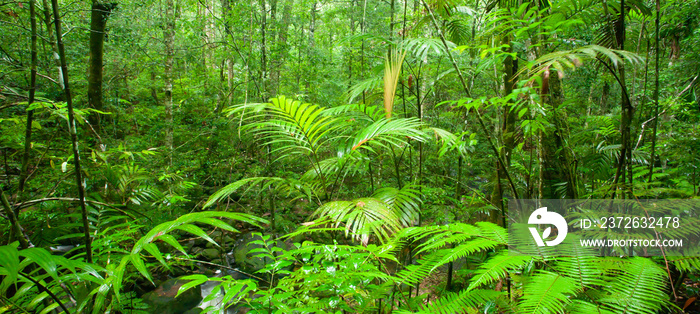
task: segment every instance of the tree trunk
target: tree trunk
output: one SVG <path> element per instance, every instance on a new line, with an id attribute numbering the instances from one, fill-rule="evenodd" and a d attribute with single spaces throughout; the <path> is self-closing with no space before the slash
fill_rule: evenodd
<path id="1" fill-rule="evenodd" d="M 621 182 L 627 195 L 631 197 L 633 192 L 631 172 L 631 153 L 632 149 L 631 144 L 631 124 L 633 116 L 633 108 L 628 95 L 625 77 L 625 68 L 624 63 L 620 63 L 619 68 L 618 75 L 621 87 L 621 123 L 620 127 L 621 133 L 621 149 L 614 181 L 615 190 Z M 620 0 L 620 16 L 616 26 L 616 37 L 618 49 L 624 50 L 625 32 L 625 0 Z"/>
<path id="2" fill-rule="evenodd" d="M 270 80 L 273 88 L 274 86 L 274 94 L 276 95 L 280 93 L 281 83 L 281 73 L 289 48 L 287 47 L 288 33 L 289 26 L 291 22 L 292 9 L 294 1 L 292 0 L 287 0 L 282 10 L 282 16 L 279 27 L 279 31 L 277 37 L 274 68 L 272 71 Z"/>
<path id="3" fill-rule="evenodd" d="M 102 3 L 97 0 L 93 0 L 91 9 L 90 38 L 89 46 L 90 56 L 88 78 L 88 103 L 91 108 L 102 111 L 104 106 L 103 103 L 102 90 L 103 68 L 103 57 L 104 37 L 107 17 L 115 4 L 108 4 Z M 100 131 L 100 118 L 99 114 L 94 114 L 89 117 L 89 122 L 96 130 Z"/>
<path id="4" fill-rule="evenodd" d="M 660 86 L 659 81 L 659 60 L 660 56 L 659 49 L 660 11 L 660 0 L 656 0 L 656 7 L 655 32 L 655 88 L 653 93 L 654 107 L 654 116 L 651 143 L 651 149 L 649 163 L 649 170 L 647 182 L 651 182 L 653 179 L 653 174 L 655 161 L 657 132 L 659 115 L 659 90 Z"/>
<path id="5" fill-rule="evenodd" d="M 266 85 L 267 67 L 267 38 L 266 34 L 267 26 L 267 8 L 265 0 L 260 0 L 261 12 L 261 26 L 260 24 L 261 32 L 261 63 L 260 78 L 261 82 L 260 87 L 260 98 L 261 102 L 266 102 L 268 97 Z"/>
<path id="6" fill-rule="evenodd" d="M 548 88 L 542 91 L 542 97 L 552 108 L 552 113 L 549 117 L 553 128 L 542 134 L 543 138 L 541 142 L 543 153 L 542 152 L 543 164 L 542 170 L 543 190 L 543 199 L 560 198 L 563 196 L 570 199 L 574 199 L 578 198 L 578 193 L 576 173 L 576 161 L 567 143 L 568 135 L 566 124 L 566 114 L 557 109 L 564 101 L 561 83 L 558 72 L 551 70 L 550 74 L 543 77 L 543 83 L 546 79 Z M 559 195 L 556 190 L 557 183 L 566 183 L 565 195 Z"/>
<path id="7" fill-rule="evenodd" d="M 174 0 L 166 0 L 165 18 L 166 22 L 164 35 L 165 47 L 164 81 L 165 85 L 164 90 L 164 104 L 166 125 L 165 134 L 165 145 L 170 160 L 172 161 L 173 137 L 173 111 L 172 92 L 173 88 L 172 83 L 172 77 L 174 54 L 174 33 L 175 25 L 174 4 Z"/>
<path id="8" fill-rule="evenodd" d="M 57 73 L 57 80 L 56 80 L 62 89 L 64 88 L 63 83 L 62 73 L 59 54 L 57 45 L 53 35 L 52 22 L 51 14 L 49 5 L 48 0 L 42 0 L 44 19 L 45 24 L 47 31 L 47 38 L 49 39 L 50 43 L 53 53 L 53 60 L 55 64 Z"/>
<path id="9" fill-rule="evenodd" d="M 11 207 L 7 198 L 4 193 L 4 189 L 0 188 L 0 206 L 2 207 L 5 214 L 10 221 L 12 230 L 12 234 L 16 235 L 19 241 L 22 248 L 28 248 L 29 244 L 23 232 L 15 212 Z M 10 241 L 12 241 L 12 237 L 10 237 Z"/>
<path id="10" fill-rule="evenodd" d="M 506 179 L 506 172 L 510 166 L 511 155 L 515 142 L 515 121 L 516 115 L 514 110 L 512 101 L 508 101 L 505 105 L 503 109 L 501 132 L 503 140 L 503 146 L 499 152 L 499 159 L 495 164 L 497 171 L 497 183 L 492 194 L 492 203 L 500 206 L 500 214 L 503 227 L 505 227 L 506 204 L 503 200 L 503 183 Z M 504 91 L 504 98 L 512 93 L 515 83 L 515 74 L 518 68 L 518 63 L 516 59 L 509 55 L 504 59 L 504 67 L 505 73 L 503 81 Z M 508 44 L 510 48 L 506 48 L 507 52 L 512 53 L 512 49 L 509 35 L 504 38 L 504 44 Z M 496 212 L 489 216 L 495 218 L 499 216 Z"/>
<path id="11" fill-rule="evenodd" d="M 30 78 L 29 97 L 27 106 L 30 107 L 34 101 L 36 88 L 37 58 L 37 28 L 35 4 L 35 0 L 30 0 L 29 4 L 30 8 L 31 38 L 31 69 Z M 22 160 L 21 168 L 20 172 L 18 194 L 20 195 L 24 190 L 25 182 L 27 178 L 32 136 L 33 110 L 27 110 L 27 114 L 25 134 L 24 153 Z"/>
<path id="12" fill-rule="evenodd" d="M 68 126 L 72 144 L 73 158 L 75 169 L 75 176 L 79 197 L 79 201 L 82 213 L 82 219 L 84 238 L 86 249 L 86 259 L 89 264 L 93 262 L 88 216 L 86 207 L 84 185 L 82 178 L 82 172 L 80 164 L 80 156 L 78 146 L 78 142 L 73 105 L 68 76 L 68 70 L 65 52 L 65 48 L 62 39 L 61 21 L 59 13 L 57 0 L 52 0 L 53 13 L 57 44 L 61 66 L 65 98 L 68 112 Z"/>

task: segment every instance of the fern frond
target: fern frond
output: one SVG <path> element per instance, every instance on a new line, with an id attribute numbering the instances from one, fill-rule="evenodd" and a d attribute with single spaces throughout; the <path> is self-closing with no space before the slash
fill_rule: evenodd
<path id="1" fill-rule="evenodd" d="M 414 312 L 410 312 L 403 310 L 397 311 L 397 313 L 422 313 L 429 314 L 438 313 L 442 314 L 465 313 L 473 313 L 487 304 L 504 295 L 504 292 L 502 292 L 491 290 L 464 290 L 458 293 L 450 293 L 431 303 L 423 307 L 420 311 Z"/>
<path id="2" fill-rule="evenodd" d="M 545 314 L 552 313 L 562 313 L 566 305 L 570 302 L 570 298 L 580 289 L 575 280 L 560 275 L 555 273 L 544 271 L 540 271 L 528 279 L 528 283 L 524 286 L 522 299 L 519 305 L 522 312 L 527 313 Z"/>
<path id="3" fill-rule="evenodd" d="M 629 259 L 619 260 L 617 269 L 613 269 L 611 275 L 612 281 L 609 286 L 603 290 L 609 294 L 605 297 L 598 300 L 605 304 L 611 308 L 615 313 L 657 313 L 663 308 L 669 308 L 671 305 L 666 294 L 668 277 L 665 270 L 648 258 L 635 257 Z"/>
<path id="4" fill-rule="evenodd" d="M 402 283 L 411 286 L 415 286 L 431 273 L 435 268 L 434 266 L 440 262 L 446 252 L 445 250 L 439 250 L 420 259 L 418 263 L 416 264 L 407 265 L 403 270 L 399 271 L 396 275 L 398 283 Z"/>
<path id="5" fill-rule="evenodd" d="M 511 255 L 506 251 L 502 251 L 491 258 L 477 269 L 470 283 L 468 290 L 472 290 L 482 285 L 497 281 L 506 277 L 508 273 L 522 268 L 526 265 L 533 261 L 533 257 L 529 256 Z"/>
<path id="6" fill-rule="evenodd" d="M 558 248 L 559 252 L 567 256 L 555 258 L 556 263 L 551 263 L 554 272 L 561 274 L 576 281 L 580 288 L 595 286 L 605 284 L 602 280 L 603 272 L 603 267 L 601 266 L 603 259 L 596 256 L 597 252 L 591 249 L 582 247 L 578 245 L 579 241 L 575 241 L 573 245 L 562 244 L 564 245 Z"/>

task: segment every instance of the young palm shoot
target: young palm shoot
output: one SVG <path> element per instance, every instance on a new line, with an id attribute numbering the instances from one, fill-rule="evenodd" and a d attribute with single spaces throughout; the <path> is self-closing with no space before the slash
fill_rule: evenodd
<path id="1" fill-rule="evenodd" d="M 384 82 L 384 106 L 386 114 L 386 118 L 390 120 L 392 112 L 396 90 L 403 61 L 406 54 L 406 50 L 400 53 L 395 50 L 391 50 L 390 56 L 385 57 Z"/>

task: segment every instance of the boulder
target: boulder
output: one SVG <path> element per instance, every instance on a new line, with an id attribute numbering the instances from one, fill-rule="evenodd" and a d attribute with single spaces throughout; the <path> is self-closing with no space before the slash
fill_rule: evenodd
<path id="1" fill-rule="evenodd" d="M 204 249 L 201 253 L 201 256 L 205 259 L 210 261 L 213 260 L 218 259 L 220 254 L 218 249 L 214 248 L 206 248 L 208 249 Z"/>
<path id="2" fill-rule="evenodd" d="M 174 278 L 166 281 L 159 286 L 153 291 L 146 293 L 141 297 L 149 307 L 149 312 L 161 314 L 180 314 L 185 313 L 194 308 L 200 303 L 202 299 L 200 286 L 188 289 L 187 291 L 176 297 L 180 287 L 190 281 Z"/>

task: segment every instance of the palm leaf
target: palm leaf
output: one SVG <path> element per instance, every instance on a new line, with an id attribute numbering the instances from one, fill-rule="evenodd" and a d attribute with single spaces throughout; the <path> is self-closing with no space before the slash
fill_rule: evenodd
<path id="1" fill-rule="evenodd" d="M 384 242 L 388 240 L 390 235 L 398 231 L 401 227 L 400 219 L 395 212 L 380 200 L 373 198 L 361 198 L 350 201 L 336 201 L 327 203 L 318 208 L 312 216 L 323 218 L 330 218 L 336 227 L 345 224 L 345 236 L 350 235 L 364 245 L 368 244 L 370 235 L 376 235 L 380 242 Z"/>
<path id="2" fill-rule="evenodd" d="M 423 125 L 418 118 L 395 118 L 390 120 L 384 119 L 379 120 L 368 126 L 360 130 L 350 144 L 350 150 L 353 151 L 360 149 L 365 149 L 370 151 L 374 151 L 369 144 L 373 144 L 381 147 L 388 148 L 387 145 L 402 146 L 407 144 L 408 138 L 422 142 L 424 141 L 424 134 L 420 129 Z"/>

